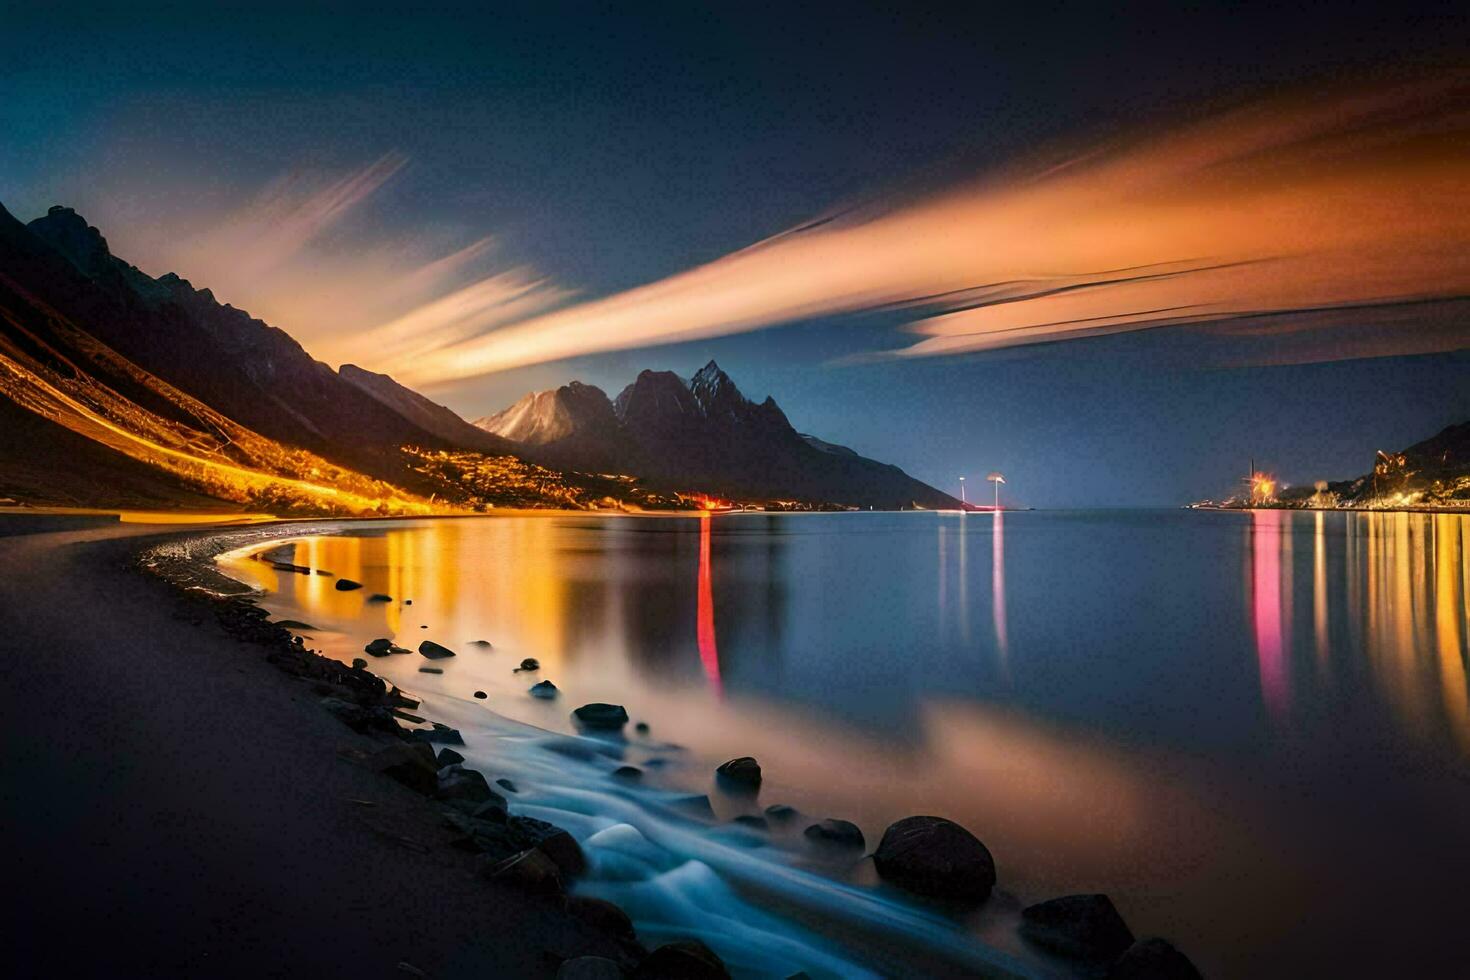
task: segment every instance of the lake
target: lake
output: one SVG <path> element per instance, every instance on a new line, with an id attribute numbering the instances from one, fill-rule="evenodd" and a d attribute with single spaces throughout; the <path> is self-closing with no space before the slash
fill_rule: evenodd
<path id="1" fill-rule="evenodd" d="M 1065 893 L 1106 891 L 1137 934 L 1169 937 L 1209 976 L 1456 973 L 1470 855 L 1470 706 L 1466 685 L 1470 519 L 1462 515 L 1081 510 L 1077 512 L 799 514 L 664 518 L 563 515 L 344 524 L 277 549 L 273 556 L 363 582 L 363 591 L 337 592 L 333 578 L 274 570 L 253 548 L 220 559 L 226 572 L 261 589 L 273 614 L 312 623 L 308 645 L 349 661 L 380 635 L 412 648 L 429 638 L 459 653 L 433 664 L 417 654 L 373 659 L 369 668 L 426 700 L 422 713 L 462 729 L 472 764 L 518 783 L 511 807 L 561 823 L 582 839 L 594 866 L 582 890 L 619 901 L 634 915 L 645 941 L 699 931 L 745 975 L 999 972 L 1088 976 L 1088 969 L 1042 954 L 1014 934 L 1019 906 Z M 956 819 L 986 843 L 998 863 L 998 892 L 978 911 L 928 908 L 879 883 L 868 862 L 811 849 L 796 826 L 762 831 L 726 822 L 777 802 L 859 824 L 872 850 L 888 822 L 918 812 Z M 569 709 L 590 701 L 618 702 L 651 728 L 598 754 L 571 749 Z M 743 754 L 757 756 L 766 776 L 757 800 L 729 796 L 711 782 L 715 764 Z M 680 817 L 688 794 L 709 793 L 716 820 Z M 555 702 L 529 697 L 528 686 L 548 678 L 563 692 Z M 620 762 L 644 769 L 636 786 L 607 775 Z M 526 656 L 540 660 L 539 672 L 512 672 Z"/>

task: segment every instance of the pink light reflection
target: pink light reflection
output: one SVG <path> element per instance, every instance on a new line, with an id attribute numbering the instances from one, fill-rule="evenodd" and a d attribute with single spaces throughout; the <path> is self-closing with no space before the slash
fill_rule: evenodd
<path id="1" fill-rule="evenodd" d="M 1283 513 L 1275 510 L 1254 510 L 1252 514 L 1251 552 L 1252 566 L 1252 619 L 1263 700 L 1269 712 L 1278 718 L 1285 713 L 1289 699 L 1289 681 L 1283 639 L 1282 613 L 1281 548 L 1283 529 Z"/>

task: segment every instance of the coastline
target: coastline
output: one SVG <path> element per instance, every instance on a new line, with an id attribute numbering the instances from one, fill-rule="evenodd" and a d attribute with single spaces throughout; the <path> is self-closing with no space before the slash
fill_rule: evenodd
<path id="1" fill-rule="evenodd" d="M 726 976 L 717 958 L 709 965 L 720 972 L 649 972 L 649 963 L 670 946 L 659 947 L 652 956 L 632 938 L 629 918 L 598 899 L 567 898 L 561 887 L 543 888 L 545 875 L 528 879 L 520 873 L 502 876 L 502 883 L 483 880 L 490 865 L 486 859 L 500 855 L 466 853 L 487 848 L 474 846 L 477 829 L 445 811 L 456 802 L 420 785 L 418 793 L 393 781 L 413 783 L 401 774 L 385 775 L 380 757 L 386 748 L 417 745 L 393 715 L 394 706 L 423 714 L 432 713 L 382 697 L 382 682 L 365 669 L 366 661 L 350 667 L 340 661 L 312 654 L 284 626 L 269 623 L 264 609 L 249 598 L 259 594 L 247 585 L 216 571 L 217 582 L 185 577 L 180 579 L 178 573 L 212 566 L 215 555 L 268 548 L 275 541 L 325 533 L 347 533 L 363 520 L 330 518 L 313 520 L 294 519 L 244 526 L 233 525 L 197 526 L 186 529 L 111 526 L 72 534 L 46 535 L 0 541 L 0 550 L 21 540 L 25 547 L 11 547 L 12 559 L 67 552 L 67 560 L 41 562 L 64 567 L 67 575 L 83 572 L 81 579 L 65 583 L 73 592 L 71 603 L 75 608 L 78 589 L 85 593 L 98 580 L 114 588 L 127 573 L 153 588 L 128 590 L 130 604 L 153 603 L 154 620 L 164 615 L 195 630 L 185 652 L 225 653 L 223 658 L 208 656 L 203 660 L 229 659 L 228 654 L 251 653 L 248 659 L 277 669 L 276 689 L 285 684 L 289 701 L 315 705 L 295 711 L 316 714 L 310 731 L 299 731 L 295 720 L 275 734 L 289 742 L 293 730 L 309 751 L 320 750 L 323 737 L 332 742 L 331 735 L 318 730 L 323 726 L 339 735 L 355 739 L 355 744 L 338 744 L 333 760 L 339 766 L 356 768 L 360 777 L 377 783 L 379 796 L 359 789 L 361 795 L 340 797 L 354 822 L 370 831 L 368 845 L 408 855 L 407 860 L 427 861 L 426 855 L 437 851 L 435 869 L 420 873 L 427 879 L 446 874 L 452 879 L 451 889 L 478 889 L 494 893 L 494 915 L 504 919 L 510 907 L 518 918 L 550 918 L 550 924 L 539 923 L 493 941 L 521 944 L 511 965 L 506 965 L 503 948 L 491 954 L 484 949 L 488 939 L 476 935 L 473 956 L 489 956 L 476 966 L 469 953 L 450 951 L 452 961 L 446 966 L 435 962 L 435 930 L 442 928 L 436 897 L 422 910 L 428 951 L 415 952 L 417 959 L 406 957 L 396 963 L 409 964 L 400 971 L 413 975 L 454 976 L 485 972 L 486 964 L 494 964 L 495 976 L 553 976 L 563 961 L 585 955 L 614 962 L 623 975 L 652 978 L 664 976 Z M 969 962 L 972 975 L 997 976 L 1032 975 L 1035 968 L 1015 961 L 999 948 L 983 942 L 976 946 L 965 940 L 971 951 L 950 963 Z M 336 874 L 341 856 L 331 844 L 298 861 L 296 866 L 315 868 L 306 874 L 328 879 Z M 699 931 L 677 932 L 644 937 L 651 947 L 663 942 L 676 946 L 689 935 L 699 938 Z M 206 711 L 213 707 L 233 708 L 232 702 L 214 703 L 220 694 L 212 685 L 205 685 L 207 691 L 193 708 Z M 150 972 L 165 975 L 194 973 L 199 963 L 172 967 L 153 959 Z M 22 611 L 13 582 L 7 591 L 0 591 L 0 613 Z M 295 822 L 320 820 L 319 811 L 335 801 L 326 798 L 292 816 Z M 38 598 L 49 605 L 66 600 L 56 592 L 58 575 L 46 574 L 49 589 Z M 212 825 L 214 807 L 205 815 L 206 825 L 194 828 L 195 832 L 219 833 Z M 485 773 L 517 775 L 503 772 L 504 766 L 483 757 L 478 762 L 489 765 Z M 353 908 L 357 893 L 338 893 L 335 898 Z M 561 818 L 532 809 L 525 817 L 535 816 L 562 824 Z M 588 516 L 581 511 L 533 512 L 546 517 L 555 514 Z M 74 642 L 74 633 L 86 629 L 73 623 L 63 637 Z M 237 729 L 249 720 L 232 717 L 224 723 Z M 398 795 L 392 807 L 378 797 L 388 792 Z M 938 968 L 947 955 L 936 949 L 933 966 Z M 586 832 L 581 823 L 564 824 L 574 829 L 579 838 Z M 201 693 L 197 684 L 187 684 L 195 691 L 182 693 L 192 698 Z M 711 853 L 703 857 L 718 868 L 719 857 Z M 472 908 L 478 900 L 458 898 L 454 900 Z M 461 816 L 485 816 L 467 807 Z M 133 619 L 137 610 L 129 606 L 124 618 Z M 183 665 L 187 675 L 195 664 L 172 664 L 173 669 Z M 221 738 L 209 739 L 218 755 Z M 889 914 L 874 906 L 864 914 Z M 740 956 L 722 949 L 733 964 Z M 588 879 L 591 895 L 599 894 L 594 882 Z M 152 640 L 155 632 L 145 631 L 136 634 Z M 201 874 L 202 883 L 207 884 L 215 874 Z M 505 876 L 517 879 L 514 885 L 503 884 Z M 937 932 L 930 939 L 948 945 Z M 436 894 L 445 889 L 436 883 L 430 888 Z M 140 565 L 153 575 L 137 575 Z M 202 640 L 201 634 L 212 634 L 214 642 Z M 578 869 L 568 868 L 567 879 L 576 875 Z M 422 723 L 431 719 L 411 717 L 411 722 Z M 159 916 L 168 923 L 175 912 Z M 589 854 L 596 852 L 595 842 L 589 842 Z M 116 609 L 116 602 L 109 601 L 104 608 Z M 566 765 L 568 760 L 558 757 L 556 765 Z M 64 836 L 52 843 L 64 846 Z M 512 810 L 511 820 L 523 819 Z M 405 791 L 412 803 L 403 802 Z M 501 801 L 502 823 L 506 811 Z M 452 714 L 445 717 L 452 722 L 457 721 Z M 622 899 L 604 894 L 600 898 Z M 217 625 L 224 625 L 223 637 Z M 545 825 L 553 832 L 561 829 Z M 573 939 L 565 939 L 568 929 Z"/>
<path id="2" fill-rule="evenodd" d="M 0 538 L 9 567 L 26 572 L 0 580 L 0 628 L 15 652 L 0 669 L 7 707 L 6 820 L 16 847 L 16 879 L 35 883 L 14 926 L 11 964 L 64 975 L 296 975 L 314 972 L 371 976 L 553 976 L 564 959 L 594 954 L 631 967 L 640 954 L 625 938 L 573 915 L 564 902 L 541 900 L 477 874 L 434 802 L 364 763 L 394 739 L 352 730 L 319 705 L 324 686 L 342 688 L 329 673 L 282 671 L 262 656 L 291 652 L 285 629 L 267 630 L 263 647 L 219 628 L 220 609 L 238 617 L 239 601 L 187 594 L 133 566 L 144 548 L 200 533 L 114 523 L 101 527 Z M 89 943 L 55 943 L 56 922 L 86 922 Z M 332 660 L 336 673 L 355 673 Z"/>

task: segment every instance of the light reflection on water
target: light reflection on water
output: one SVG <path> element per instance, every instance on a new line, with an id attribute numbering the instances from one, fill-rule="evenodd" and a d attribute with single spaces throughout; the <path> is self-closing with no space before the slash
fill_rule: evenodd
<path id="1" fill-rule="evenodd" d="M 938 812 L 970 826 L 998 856 L 1002 887 L 1023 903 L 1067 891 L 1108 890 L 1137 931 L 1174 937 L 1209 972 L 1279 975 L 1369 966 L 1350 938 L 1372 928 L 1422 932 L 1470 871 L 1462 827 L 1470 812 L 1470 710 L 1465 667 L 1470 560 L 1464 515 L 1167 512 L 748 516 L 666 520 L 554 517 L 395 523 L 297 542 L 292 560 L 364 582 L 363 592 L 336 592 L 331 578 L 275 572 L 261 562 L 231 560 L 233 573 L 275 591 L 268 606 L 321 627 L 314 644 L 348 660 L 379 634 L 411 647 L 428 637 L 461 652 L 441 676 L 417 674 L 418 656 L 374 660 L 372 669 L 443 704 L 464 725 L 485 710 L 468 693 L 485 689 L 494 712 L 550 731 L 571 732 L 566 712 L 583 701 L 614 700 L 690 751 L 648 778 L 651 785 L 708 790 L 711 765 L 734 755 L 756 754 L 768 775 L 758 804 L 713 796 L 722 818 L 778 801 L 860 823 L 872 846 L 888 821 L 913 812 Z M 1005 895 L 968 922 L 975 933 L 1024 959 Z M 567 692 L 560 703 L 534 702 L 524 688 L 544 677 Z M 529 679 L 509 671 L 525 655 L 540 658 L 542 671 Z M 1360 901 L 1368 893 L 1401 896 L 1402 911 Z M 1409 955 L 1434 968 L 1435 944 L 1422 942 Z M 821 869 L 870 886 L 868 870 Z M 392 594 L 392 603 L 365 604 L 370 591 Z M 482 637 L 496 644 L 491 654 L 466 645 Z M 1362 862 L 1363 841 L 1372 841 L 1377 861 Z"/>

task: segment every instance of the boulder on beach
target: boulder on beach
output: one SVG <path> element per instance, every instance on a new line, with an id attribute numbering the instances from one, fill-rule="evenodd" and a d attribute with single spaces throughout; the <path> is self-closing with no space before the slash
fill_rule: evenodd
<path id="1" fill-rule="evenodd" d="M 418 648 L 418 652 L 425 657 L 431 659 L 440 659 L 451 658 L 455 656 L 454 652 L 443 646 L 432 641 L 426 640 L 421 642 Z"/>
<path id="2" fill-rule="evenodd" d="M 1071 957 L 1108 961 L 1114 960 L 1133 944 L 1134 936 L 1108 897 L 1102 894 L 1081 894 L 1060 897 L 1023 908 L 1020 934 L 1029 941 L 1048 949 Z"/>
<path id="3" fill-rule="evenodd" d="M 816 843 L 837 848 L 861 850 L 865 847 L 865 838 L 860 828 L 852 822 L 833 818 L 829 818 L 807 827 L 803 833 L 806 838 Z"/>
<path id="4" fill-rule="evenodd" d="M 494 882 L 529 894 L 550 897 L 563 894 L 563 886 L 557 865 L 544 852 L 532 847 L 500 860 L 487 861 L 481 872 L 483 876 Z"/>
<path id="5" fill-rule="evenodd" d="M 559 689 L 549 680 L 543 680 L 529 688 L 529 693 L 534 697 L 542 699 L 553 699 L 557 697 L 559 693 Z"/>
<path id="6" fill-rule="evenodd" d="M 581 706 L 572 712 L 575 721 L 582 726 L 590 729 L 619 731 L 628 723 L 629 717 L 624 706 L 611 704 L 594 702 Z"/>
<path id="7" fill-rule="evenodd" d="M 583 874 L 587 867 L 586 857 L 576 839 L 563 829 L 546 821 L 524 816 L 514 816 L 509 819 L 509 828 L 518 841 L 537 848 L 548 856 L 557 866 L 562 877 L 573 877 Z"/>
<path id="8" fill-rule="evenodd" d="M 389 708 L 379 705 L 366 706 L 334 697 L 324 697 L 319 701 L 322 706 L 349 727 L 358 732 L 376 731 L 395 735 L 400 729 Z"/>
<path id="9" fill-rule="evenodd" d="M 392 601 L 392 597 L 382 593 L 372 593 L 365 601 L 373 603 L 387 603 Z"/>
<path id="10" fill-rule="evenodd" d="M 1109 969 L 1106 975 L 1107 980 L 1202 980 L 1201 974 L 1189 959 L 1168 942 L 1160 938 L 1144 938 L 1132 944 Z"/>
<path id="11" fill-rule="evenodd" d="M 556 974 L 556 980 L 623 980 L 625 975 L 621 966 L 613 960 L 597 956 L 580 956 L 563 961 Z"/>
<path id="12" fill-rule="evenodd" d="M 572 916 L 605 933 L 627 940 L 635 940 L 635 931 L 629 916 L 618 906 L 606 900 L 585 896 L 572 896 L 567 899 L 566 908 Z"/>
<path id="13" fill-rule="evenodd" d="M 730 974 L 718 956 L 703 943 L 696 940 L 690 940 L 666 944 L 652 951 L 638 966 L 633 973 L 634 980 L 729 980 Z"/>
<path id="14" fill-rule="evenodd" d="M 874 855 L 875 868 L 882 878 L 913 893 L 936 898 L 976 902 L 987 898 L 995 884 L 996 872 L 993 857 L 983 843 L 963 827 L 943 818 L 932 816 L 912 816 L 896 822 L 886 830 Z"/>
<path id="15" fill-rule="evenodd" d="M 337 591 L 350 591 L 362 588 L 362 584 L 353 580 L 344 578 L 340 578 L 335 582 L 334 587 Z"/>
<path id="16" fill-rule="evenodd" d="M 369 767 L 384 773 L 418 792 L 432 796 L 437 792 L 439 783 L 438 767 L 432 747 L 426 743 L 400 742 L 383 748 L 367 759 Z"/>
<path id="17" fill-rule="evenodd" d="M 452 764 L 436 771 L 436 795 L 443 800 L 463 800 L 480 803 L 498 800 L 503 805 L 504 799 L 491 788 L 482 773 L 472 769 L 467 769 L 459 764 Z"/>
<path id="18" fill-rule="evenodd" d="M 453 745 L 464 745 L 462 734 L 454 729 L 439 723 L 432 723 L 432 727 L 428 729 L 409 729 L 408 738 L 426 742 Z"/>
<path id="19" fill-rule="evenodd" d="M 526 658 L 521 661 L 519 667 L 515 668 L 513 672 L 520 672 L 525 671 L 532 672 L 540 669 L 540 665 L 538 660 L 534 658 Z"/>
<path id="20" fill-rule="evenodd" d="M 758 788 L 762 779 L 761 767 L 754 757 L 740 757 L 728 761 L 719 766 L 716 771 L 717 778 L 723 783 L 730 784 L 746 789 Z"/>

